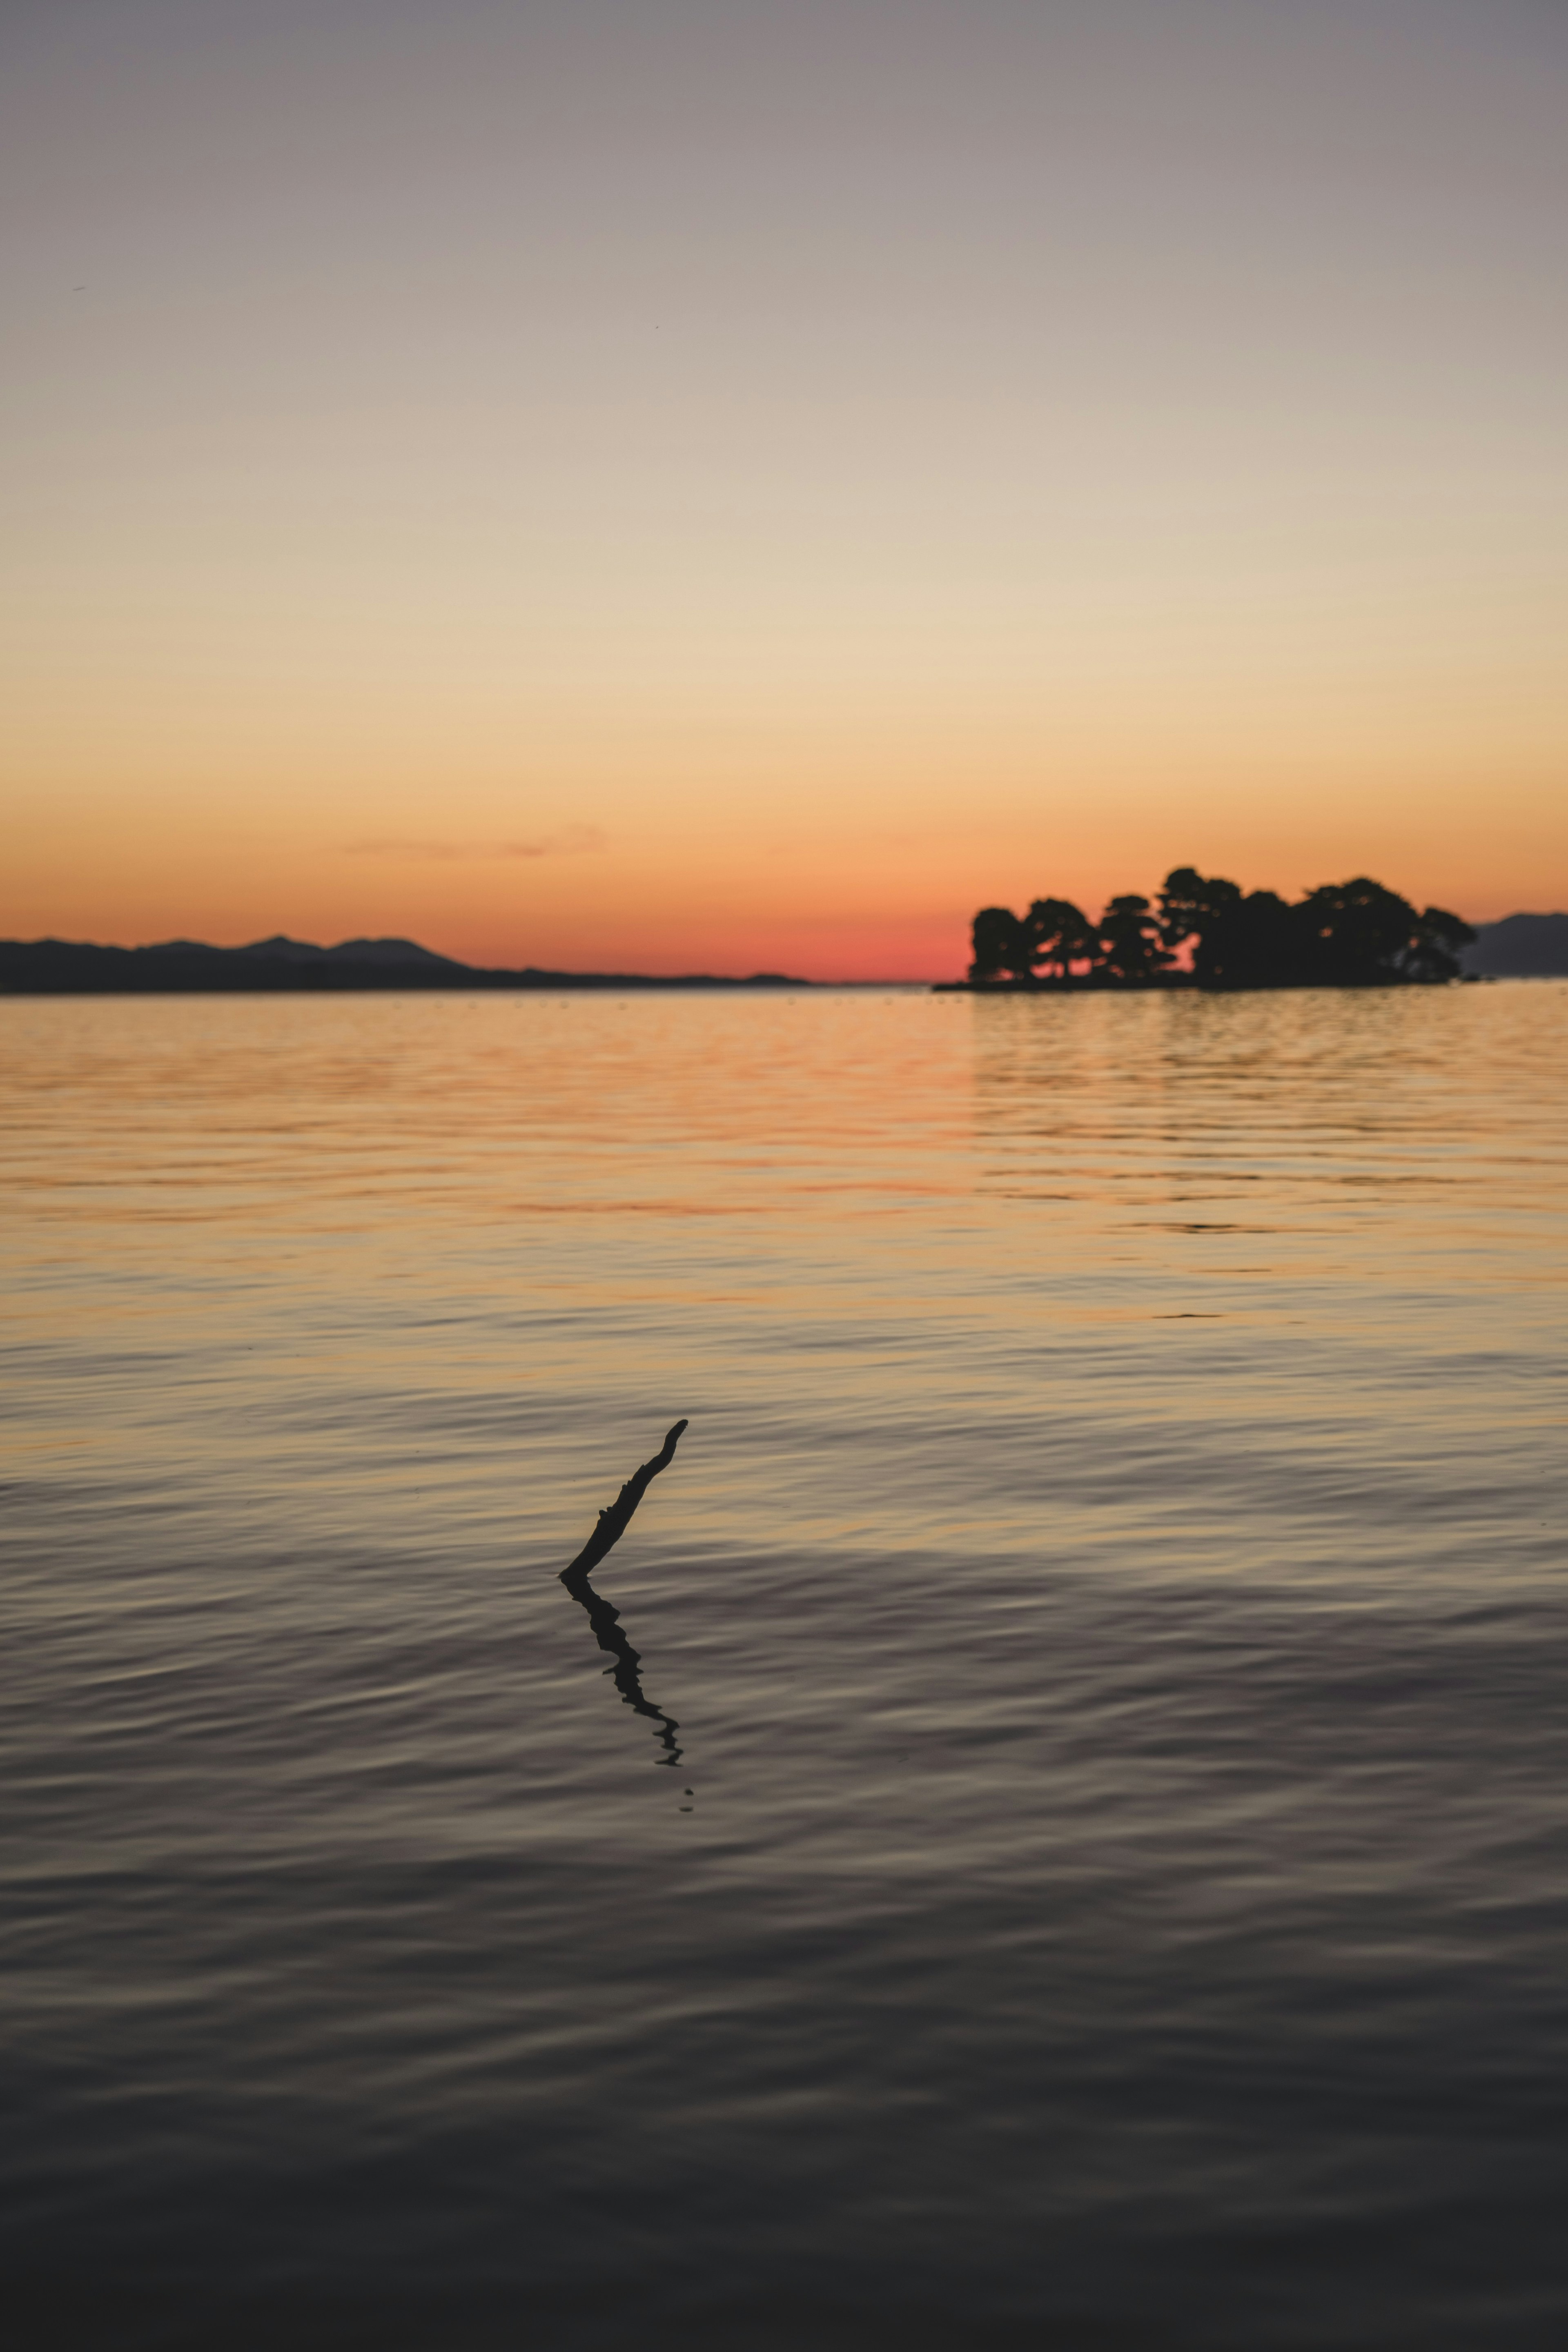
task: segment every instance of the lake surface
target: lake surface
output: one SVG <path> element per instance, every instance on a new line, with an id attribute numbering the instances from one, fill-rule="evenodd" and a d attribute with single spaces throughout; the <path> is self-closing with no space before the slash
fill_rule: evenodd
<path id="1" fill-rule="evenodd" d="M 645 2347 L 1366 2347 L 1510 2352 L 1568 2341 L 1568 1589 L 1563 1553 L 1568 983 L 1434 992 L 984 1001 L 913 992 L 12 1002 L 0 1006 L 7 1281 L 0 2231 L 13 2309 L 29 2288 L 99 2344 Z M 680 1415 L 691 1425 L 593 1586 L 618 1626 L 558 1580 L 619 1486 Z"/>

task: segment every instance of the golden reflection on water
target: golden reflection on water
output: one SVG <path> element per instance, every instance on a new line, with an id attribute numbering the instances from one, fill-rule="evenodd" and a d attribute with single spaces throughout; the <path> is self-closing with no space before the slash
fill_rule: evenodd
<path id="1" fill-rule="evenodd" d="M 1153 1388 L 1178 1377 L 1192 1324 L 1257 1338 L 1256 1372 L 1279 1402 L 1287 1365 L 1269 1340 L 1292 1329 L 1333 1350 L 1519 1349 L 1559 1310 L 1568 986 L 1215 998 L 971 1001 L 916 992 L 25 1002 L 5 1005 L 4 1171 L 15 1332 L 73 1381 L 63 1424 L 35 1391 L 23 1444 L 46 1450 L 112 1443 L 117 1422 L 139 1428 L 147 1355 L 265 1412 L 300 1379 L 346 1393 L 385 1374 L 486 1391 L 499 1380 L 584 1399 L 647 1392 L 656 1420 L 669 1396 L 721 1391 L 785 1413 L 832 1398 L 844 1413 L 938 1413 L 948 1384 L 979 1409 L 1005 1354 L 1046 1350 L 1029 1368 L 1046 1400 L 1064 1332 L 1122 1330 L 1124 1379 Z M 1309 1423 L 1324 1405 L 1322 1359 L 1310 1357 L 1297 1402 Z"/>

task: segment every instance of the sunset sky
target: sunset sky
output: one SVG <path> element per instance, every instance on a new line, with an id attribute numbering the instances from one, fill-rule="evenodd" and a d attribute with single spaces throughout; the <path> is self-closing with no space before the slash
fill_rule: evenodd
<path id="1" fill-rule="evenodd" d="M 8 0 L 0 31 L 0 300 L 5 308 L 4 933 L 122 941 L 399 933 L 479 962 L 898 977 L 956 973 L 977 904 L 1148 888 L 1181 862 L 1288 891 L 1363 871 L 1477 919 L 1568 904 L 1568 9 L 1537 0 Z"/>

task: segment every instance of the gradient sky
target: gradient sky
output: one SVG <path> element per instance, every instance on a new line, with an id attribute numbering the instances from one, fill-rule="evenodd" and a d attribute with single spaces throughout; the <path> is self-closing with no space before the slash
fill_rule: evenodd
<path id="1" fill-rule="evenodd" d="M 1362 871 L 1479 919 L 1568 903 L 1568 11 L 1552 0 L 844 0 L 738 5 L 519 0 L 7 0 L 0 29 L 0 296 L 5 316 L 4 933 L 123 940 L 400 932 L 481 962 L 893 976 L 955 973 L 977 904 L 1153 887 L 1178 862 L 1290 890 Z"/>

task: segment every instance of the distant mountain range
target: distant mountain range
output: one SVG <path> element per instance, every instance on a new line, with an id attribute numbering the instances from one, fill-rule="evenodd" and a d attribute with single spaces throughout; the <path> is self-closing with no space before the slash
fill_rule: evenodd
<path id="1" fill-rule="evenodd" d="M 276 934 L 236 950 L 214 950 L 198 942 L 176 940 L 151 949 L 146 952 L 227 952 L 269 958 L 293 963 L 317 963 L 321 961 L 400 965 L 417 963 L 451 969 L 466 969 L 413 941 L 400 938 L 357 938 L 326 948 Z"/>
<path id="2" fill-rule="evenodd" d="M 1539 913 L 1521 912 L 1477 928 L 1476 943 L 1460 952 L 1464 971 L 1488 976 L 1531 977 L 1568 976 L 1568 912 Z"/>
<path id="3" fill-rule="evenodd" d="M 529 967 L 519 970 L 472 967 L 402 939 L 354 939 L 328 948 L 277 935 L 237 949 L 224 949 L 182 939 L 131 950 L 58 940 L 0 941 L 0 995 L 221 992 L 332 992 L 352 991 L 801 987 L 811 984 L 779 973 L 759 973 L 739 980 L 704 974 L 659 979 L 637 974 L 572 973 Z"/>

